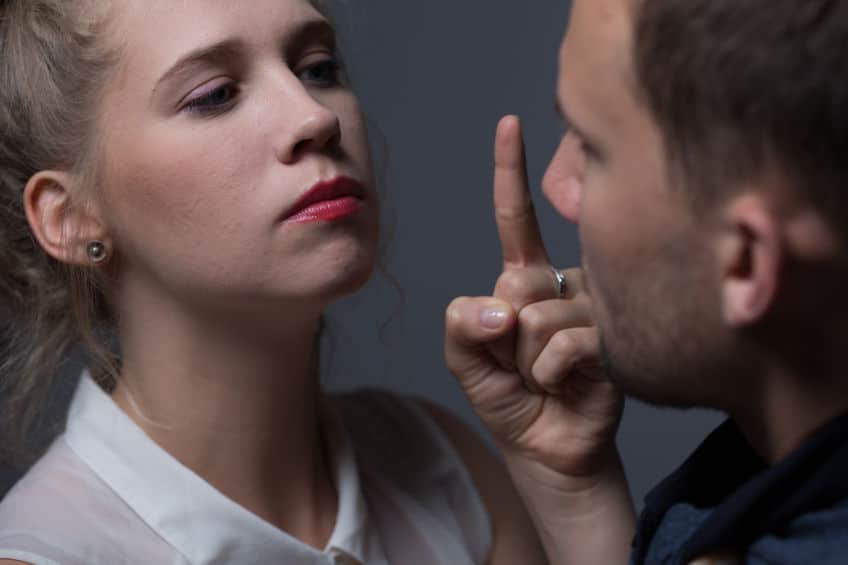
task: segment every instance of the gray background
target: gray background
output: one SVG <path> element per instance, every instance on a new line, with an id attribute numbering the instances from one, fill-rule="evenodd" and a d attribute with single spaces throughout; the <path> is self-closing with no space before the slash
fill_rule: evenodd
<path id="1" fill-rule="evenodd" d="M 556 266 L 576 266 L 580 256 L 576 229 L 557 215 L 541 196 L 539 181 L 563 131 L 553 108 L 558 48 L 567 23 L 569 4 L 566 0 L 408 1 L 388 0 L 346 1 L 339 12 L 339 28 L 345 39 L 345 56 L 363 105 L 387 146 L 389 171 L 382 192 L 395 229 L 388 236 L 387 268 L 402 288 L 405 303 L 380 334 L 397 301 L 387 278 L 378 276 L 364 292 L 342 305 L 331 318 L 330 333 L 337 346 L 330 353 L 330 388 L 367 384 L 421 394 L 453 409 L 482 431 L 442 359 L 444 308 L 454 296 L 489 294 L 500 271 L 501 261 L 491 202 L 493 132 L 500 116 L 513 112 L 522 118 L 527 142 L 529 173 L 547 247 Z M 639 505 L 646 491 L 677 466 L 720 420 L 718 414 L 661 410 L 631 401 L 628 405 L 618 439 L 633 492 Z"/>
<path id="2" fill-rule="evenodd" d="M 375 386 L 424 395 L 454 410 L 483 432 L 443 362 L 443 311 L 454 296 L 488 294 L 500 271 L 500 255 L 491 206 L 492 136 L 499 116 L 510 112 L 521 115 L 527 139 L 530 177 L 551 259 L 559 266 L 573 266 L 580 260 L 575 228 L 557 216 L 542 198 L 537 185 L 562 132 L 553 109 L 557 49 L 567 22 L 568 4 L 565 0 L 489 0 L 485 1 L 431 0 L 424 2 L 389 0 L 342 0 L 338 21 L 348 67 L 372 125 L 381 169 L 385 169 L 383 187 L 387 249 L 384 255 L 387 275 L 378 274 L 365 290 L 334 308 L 330 314 L 325 379 L 329 389 Z M 666 473 L 673 469 L 719 420 L 716 414 L 663 411 L 629 401 L 618 440 L 636 501 Z M 9 480 L 0 469 L 0 493 Z"/>

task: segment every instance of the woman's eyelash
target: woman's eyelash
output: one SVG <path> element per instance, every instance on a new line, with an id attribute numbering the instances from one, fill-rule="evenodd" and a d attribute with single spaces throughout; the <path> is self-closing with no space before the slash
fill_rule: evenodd
<path id="1" fill-rule="evenodd" d="M 208 92 L 192 99 L 182 106 L 182 110 L 194 114 L 202 116 L 209 116 L 224 112 L 230 108 L 235 101 L 239 93 L 239 89 L 235 82 L 227 82 Z M 317 62 L 306 67 L 298 73 L 300 79 L 311 84 L 326 88 L 336 86 L 342 83 L 343 66 L 338 58 L 334 57 Z"/>
<path id="2" fill-rule="evenodd" d="M 239 93 L 238 88 L 235 83 L 225 83 L 210 91 L 189 101 L 183 106 L 183 110 L 202 115 L 209 115 L 224 111 L 230 107 Z"/>
<path id="3" fill-rule="evenodd" d="M 333 57 L 315 63 L 308 66 L 298 73 L 301 80 L 322 86 L 334 86 L 341 83 L 341 75 L 343 70 L 343 66 L 338 58 Z"/>

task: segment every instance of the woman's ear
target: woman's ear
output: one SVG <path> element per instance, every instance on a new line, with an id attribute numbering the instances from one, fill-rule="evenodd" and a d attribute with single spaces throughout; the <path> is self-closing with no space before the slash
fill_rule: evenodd
<path id="1" fill-rule="evenodd" d="M 750 193 L 731 199 L 722 210 L 724 227 L 720 240 L 718 256 L 722 289 L 721 295 L 724 321 L 732 327 L 741 327 L 757 323 L 772 306 L 779 290 L 782 266 L 786 250 L 782 235 L 781 220 L 771 208 L 767 199 L 756 193 Z"/>
<path id="2" fill-rule="evenodd" d="M 110 248 L 104 225 L 93 211 L 75 198 L 76 194 L 72 189 L 74 179 L 71 174 L 59 171 L 41 171 L 32 177 L 26 185 L 23 196 L 26 215 L 31 229 L 42 248 L 55 259 L 65 264 L 90 265 L 93 261 L 89 248 L 92 242 L 100 242 L 106 250 Z"/>

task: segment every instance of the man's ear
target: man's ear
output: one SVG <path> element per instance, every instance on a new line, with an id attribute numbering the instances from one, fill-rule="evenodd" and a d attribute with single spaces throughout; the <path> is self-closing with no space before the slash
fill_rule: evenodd
<path id="1" fill-rule="evenodd" d="M 29 180 L 24 191 L 24 207 L 30 227 L 41 247 L 51 256 L 62 263 L 82 265 L 91 263 L 87 250 L 88 244 L 93 241 L 103 242 L 108 248 L 107 235 L 102 223 L 92 210 L 77 198 L 73 188 L 73 175 L 59 171 L 40 171 Z"/>
<path id="2" fill-rule="evenodd" d="M 722 290 L 721 295 L 724 321 L 731 327 L 744 327 L 755 323 L 762 319 L 773 304 L 779 289 L 781 271 L 786 251 L 779 217 L 771 207 L 769 201 L 760 194 L 746 193 L 727 201 L 721 211 L 723 227 L 719 240 L 718 251 L 718 266 L 720 270 Z"/>

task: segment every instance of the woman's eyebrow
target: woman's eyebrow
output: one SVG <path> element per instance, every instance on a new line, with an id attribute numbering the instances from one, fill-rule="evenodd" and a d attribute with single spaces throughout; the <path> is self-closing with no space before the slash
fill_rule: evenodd
<path id="1" fill-rule="evenodd" d="M 247 49 L 246 43 L 239 39 L 226 39 L 211 45 L 199 48 L 188 53 L 179 58 L 160 78 L 154 88 L 154 92 L 165 82 L 189 73 L 195 68 L 202 65 L 230 60 L 244 56 Z M 334 50 L 336 42 L 334 29 L 326 20 L 322 19 L 304 20 L 285 35 L 283 39 L 285 53 L 294 53 L 303 48 L 309 43 L 317 40 L 328 44 Z"/>
<path id="2" fill-rule="evenodd" d="M 336 47 L 336 38 L 335 31 L 328 21 L 321 19 L 304 20 L 303 22 L 293 29 L 283 38 L 284 52 L 288 55 L 297 53 L 311 44 L 317 41 L 325 44 L 334 50 Z"/>
<path id="3" fill-rule="evenodd" d="M 187 74 L 193 69 L 201 65 L 229 60 L 243 56 L 246 48 L 243 42 L 237 39 L 227 39 L 214 44 L 196 49 L 179 58 L 160 78 L 154 88 L 154 92 L 164 83 L 180 76 Z"/>

